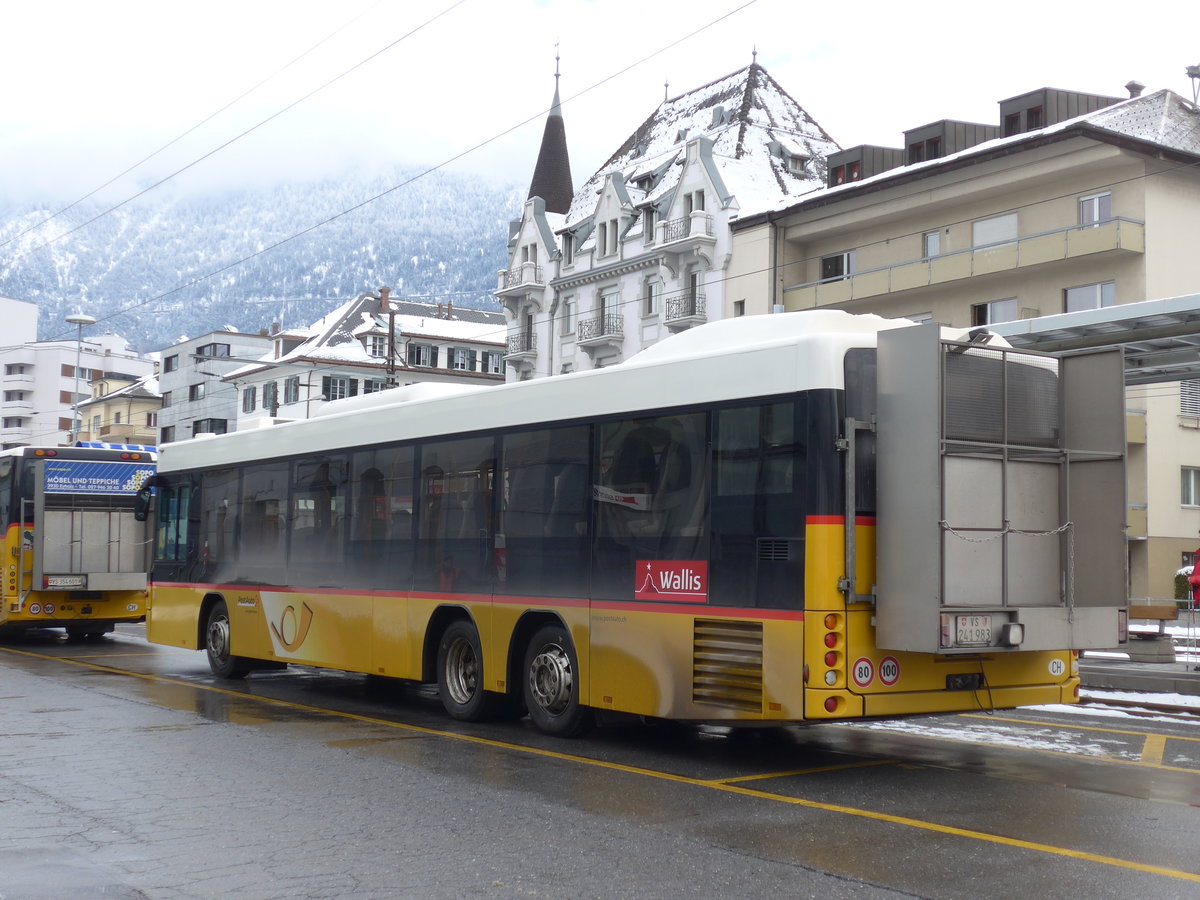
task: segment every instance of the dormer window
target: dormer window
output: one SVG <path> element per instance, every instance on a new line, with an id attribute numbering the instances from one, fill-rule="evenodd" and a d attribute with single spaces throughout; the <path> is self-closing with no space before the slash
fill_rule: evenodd
<path id="1" fill-rule="evenodd" d="M 689 216 L 692 212 L 699 211 L 705 210 L 705 199 L 703 190 L 698 190 L 684 195 L 684 214 Z"/>
<path id="2" fill-rule="evenodd" d="M 809 161 L 808 157 L 798 154 L 788 154 L 786 158 L 788 170 L 793 173 L 802 175 L 807 173 L 807 165 Z"/>
<path id="3" fill-rule="evenodd" d="M 689 129 L 685 127 L 678 130 L 675 139 L 676 143 L 679 143 L 685 141 L 687 137 Z"/>
<path id="4" fill-rule="evenodd" d="M 569 265 L 573 264 L 574 252 L 574 243 L 575 245 L 574 235 L 570 232 L 565 232 L 562 237 L 562 247 L 563 261 L 564 265 Z"/>
<path id="5" fill-rule="evenodd" d="M 387 347 L 388 341 L 387 336 L 379 334 L 371 334 L 366 336 L 365 347 L 369 356 L 377 358 L 384 358 L 387 354 Z"/>
<path id="6" fill-rule="evenodd" d="M 653 188 L 654 180 L 653 175 L 645 175 L 639 177 L 634 180 L 634 185 L 637 189 L 648 192 Z"/>

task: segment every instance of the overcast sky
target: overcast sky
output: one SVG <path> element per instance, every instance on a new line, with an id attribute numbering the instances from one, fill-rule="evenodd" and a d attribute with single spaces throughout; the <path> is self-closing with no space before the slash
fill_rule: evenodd
<path id="1" fill-rule="evenodd" d="M 353 164 L 435 165 L 490 140 L 454 165 L 510 183 L 528 183 L 553 87 L 556 43 L 561 60 L 564 113 L 575 182 L 580 185 L 662 101 L 666 81 L 673 97 L 749 64 L 752 54 L 839 144 L 901 144 L 901 131 L 943 118 L 998 123 L 997 101 L 1044 85 L 1122 97 L 1130 79 L 1192 97 L 1185 66 L 1200 62 L 1191 9 L 1175 1 L 1139 7 L 1091 2 L 908 4 L 867 0 L 849 4 L 810 4 L 786 0 L 265 0 L 2 0 L 4 43 L 0 56 L 0 196 L 75 199 L 161 147 L 269 76 L 271 80 L 130 176 L 145 185 L 193 161 L 361 62 L 359 68 L 174 180 L 181 189 L 209 189 L 283 176 L 332 176 Z"/>

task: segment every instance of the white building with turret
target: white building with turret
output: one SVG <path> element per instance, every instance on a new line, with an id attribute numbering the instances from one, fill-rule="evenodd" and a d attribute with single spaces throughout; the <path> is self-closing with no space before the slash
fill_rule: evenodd
<path id="1" fill-rule="evenodd" d="M 830 136 L 756 63 L 723 78 L 664 102 L 577 191 L 573 190 L 557 86 L 523 216 L 511 230 L 508 268 L 500 272 L 496 293 L 509 322 L 505 355 L 509 381 L 604 367 L 627 358 L 672 333 L 721 317 L 726 305 L 739 315 L 738 285 L 727 280 L 731 247 L 730 221 L 739 215 L 776 208 L 824 185 L 827 155 L 839 149 Z"/>

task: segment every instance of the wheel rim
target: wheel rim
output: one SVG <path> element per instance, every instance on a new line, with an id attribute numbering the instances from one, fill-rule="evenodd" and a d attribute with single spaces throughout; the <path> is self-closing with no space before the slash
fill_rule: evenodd
<path id="1" fill-rule="evenodd" d="M 207 648 L 209 653 L 215 660 L 222 661 L 228 659 L 230 650 L 230 628 L 228 616 L 220 615 L 210 620 L 207 632 Z"/>
<path id="2" fill-rule="evenodd" d="M 477 689 L 479 670 L 478 658 L 470 642 L 459 637 L 447 649 L 445 670 L 445 684 L 452 700 L 461 705 L 468 703 L 474 696 Z"/>
<path id="3" fill-rule="evenodd" d="M 532 698 L 542 710 L 551 715 L 558 715 L 568 708 L 571 701 L 573 682 L 573 675 L 569 656 L 563 647 L 557 644 L 546 644 L 531 661 L 529 672 L 529 684 Z"/>

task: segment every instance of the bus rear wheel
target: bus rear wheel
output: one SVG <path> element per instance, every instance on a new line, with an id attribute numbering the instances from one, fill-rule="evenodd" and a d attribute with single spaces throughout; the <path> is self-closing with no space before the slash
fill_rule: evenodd
<path id="1" fill-rule="evenodd" d="M 560 737 L 574 737 L 582 733 L 591 723 L 591 711 L 580 704 L 577 656 L 569 634 L 563 626 L 544 626 L 535 633 L 528 646 L 525 656 L 523 687 L 525 704 L 531 720 L 538 729 L 547 734 Z"/>
<path id="2" fill-rule="evenodd" d="M 231 655 L 231 625 L 227 606 L 224 600 L 217 600 L 210 609 L 205 628 L 205 640 L 207 656 L 212 673 L 218 677 L 229 679 L 243 678 L 251 669 L 249 659 Z"/>
<path id="3" fill-rule="evenodd" d="M 443 634 L 438 647 L 437 667 L 439 696 L 446 711 L 451 717 L 461 721 L 481 721 L 494 715 L 498 706 L 497 700 L 484 689 L 482 650 L 478 631 L 470 621 L 459 620 L 450 624 Z"/>

